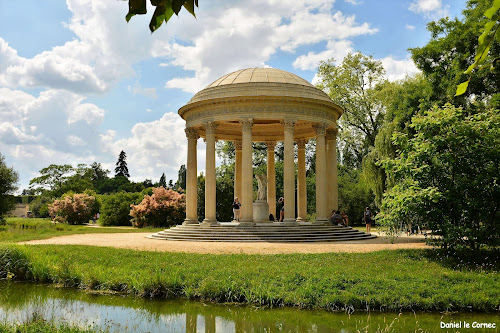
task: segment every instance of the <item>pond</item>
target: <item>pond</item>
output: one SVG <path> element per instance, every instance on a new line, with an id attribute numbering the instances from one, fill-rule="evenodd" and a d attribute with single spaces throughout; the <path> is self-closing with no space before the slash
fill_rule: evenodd
<path id="1" fill-rule="evenodd" d="M 89 326 L 109 329 L 112 332 L 270 332 L 390 332 L 470 332 L 497 332 L 500 322 L 498 313 L 487 314 L 469 313 L 450 314 L 432 313 L 415 313 L 373 312 L 354 311 L 353 313 L 303 310 L 291 308 L 267 309 L 229 304 L 216 304 L 182 300 L 152 300 L 114 295 L 98 295 L 72 289 L 24 283 L 0 282 L 0 322 L 27 322 L 36 316 L 47 320 L 85 327 Z M 496 327 L 492 329 L 472 329 L 473 323 L 494 323 Z M 462 328 L 469 323 L 470 329 Z M 457 328 L 449 325 L 461 325 Z M 440 328 L 446 325 L 451 328 Z"/>

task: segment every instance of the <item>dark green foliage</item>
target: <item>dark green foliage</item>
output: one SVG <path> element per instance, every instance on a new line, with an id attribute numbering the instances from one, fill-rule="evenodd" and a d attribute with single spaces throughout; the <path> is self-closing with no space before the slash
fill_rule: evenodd
<path id="1" fill-rule="evenodd" d="M 40 218 L 48 218 L 49 216 L 48 204 L 52 203 L 53 199 L 47 195 L 40 195 L 34 200 L 30 203 L 30 209 L 35 217 Z"/>
<path id="2" fill-rule="evenodd" d="M 116 163 L 115 173 L 115 177 L 120 177 L 118 176 L 125 177 L 130 177 L 130 176 L 127 165 L 126 158 L 126 153 L 122 150 L 119 155 L 118 159 Z"/>
<path id="3" fill-rule="evenodd" d="M 463 11 L 464 16 L 463 20 L 446 18 L 428 24 L 428 29 L 431 33 L 431 40 L 423 47 L 411 49 L 413 59 L 417 66 L 432 85 L 432 91 L 431 100 L 439 101 L 439 105 L 449 102 L 457 106 L 465 106 L 470 103 L 468 96 L 474 95 L 475 100 L 498 103 L 498 96 L 500 89 L 500 69 L 478 71 L 470 81 L 468 87 L 468 93 L 454 98 L 457 85 L 469 78 L 464 73 L 474 62 L 478 37 L 488 20 L 483 13 L 492 6 L 493 0 L 470 0 L 467 4 L 467 9 Z M 500 57 L 500 41 L 495 40 L 490 47 L 489 58 L 495 59 Z M 493 104 L 494 109 L 500 104 Z"/>
<path id="4" fill-rule="evenodd" d="M 168 188 L 167 187 L 166 178 L 164 173 L 162 173 L 162 177 L 161 175 L 158 185 L 160 187 Z M 152 185 L 151 183 L 151 186 L 147 186 L 147 187 L 151 187 Z"/>
<path id="5" fill-rule="evenodd" d="M 373 195 L 359 169 L 350 169 L 344 165 L 339 165 L 338 181 L 339 189 L 339 211 L 345 211 L 349 218 L 349 224 L 352 225 L 360 224 L 366 207 L 373 205 Z"/>
<path id="6" fill-rule="evenodd" d="M 442 236 L 434 239 L 434 243 L 448 249 L 464 247 L 478 250 L 483 245 L 499 246 L 500 230 L 498 222 L 500 218 L 500 111 L 490 109 L 479 109 L 475 112 L 470 112 L 448 105 L 442 108 L 435 107 L 422 116 L 413 117 L 411 126 L 415 131 L 413 138 L 405 134 L 398 134 L 395 138 L 396 144 L 401 147 L 399 156 L 385 161 L 384 167 L 397 184 L 384 197 L 380 222 L 395 230 L 399 224 L 410 221 L 415 224 L 425 225 Z"/>
<path id="7" fill-rule="evenodd" d="M 131 226 L 131 222 L 132 216 L 130 216 L 131 204 L 138 204 L 143 199 L 144 195 L 143 193 L 133 193 L 120 192 L 107 195 L 101 197 L 102 203 L 99 221 L 104 226 Z"/>
<path id="8" fill-rule="evenodd" d="M 198 7 L 198 0 L 150 0 L 151 5 L 156 8 L 155 9 L 149 24 L 150 31 L 153 32 L 157 30 L 164 22 L 167 23 L 174 13 L 178 15 L 183 6 L 195 18 L 195 6 Z M 146 0 L 128 0 L 129 6 L 129 11 L 126 16 L 127 23 L 134 15 L 142 15 L 147 13 Z"/>
<path id="9" fill-rule="evenodd" d="M 176 183 L 176 188 L 173 190 L 177 190 L 180 188 L 184 190 L 186 189 L 186 167 L 184 164 L 180 166 L 178 173 L 178 179 Z"/>
<path id="10" fill-rule="evenodd" d="M 5 163 L 4 157 L 0 153 L 0 218 L 14 208 L 15 204 L 14 196 L 12 196 L 13 192 L 17 189 L 16 184 L 19 177 L 17 172 L 11 167 L 9 168 Z"/>

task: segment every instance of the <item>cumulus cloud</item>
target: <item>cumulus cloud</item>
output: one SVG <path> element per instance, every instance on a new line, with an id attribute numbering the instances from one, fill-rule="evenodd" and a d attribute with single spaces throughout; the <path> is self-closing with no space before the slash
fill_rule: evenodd
<path id="1" fill-rule="evenodd" d="M 449 6 L 443 5 L 442 0 L 415 0 L 410 3 L 409 10 L 418 14 L 422 14 L 428 18 L 435 20 L 449 15 Z"/>
<path id="2" fill-rule="evenodd" d="M 293 63 L 293 67 L 304 70 L 314 70 L 318 65 L 320 61 L 324 61 L 334 57 L 337 63 L 340 63 L 347 54 L 354 51 L 352 46 L 352 42 L 347 40 L 342 40 L 340 41 L 329 41 L 327 44 L 326 50 L 321 52 L 317 53 L 311 51 L 306 55 L 302 55 L 297 58 Z"/>
<path id="3" fill-rule="evenodd" d="M 408 30 L 413 31 L 415 28 L 415 26 L 407 24 L 406 23 L 405 28 Z"/>
<path id="4" fill-rule="evenodd" d="M 380 60 L 383 66 L 386 71 L 386 76 L 388 80 L 393 81 L 404 79 L 407 76 L 411 76 L 419 72 L 412 59 L 409 57 L 403 60 L 394 59 L 391 55 Z"/>
<path id="5" fill-rule="evenodd" d="M 178 88 L 191 93 L 198 91 L 223 74 L 242 68 L 255 67 L 263 67 L 272 55 L 279 51 L 294 53 L 301 46 L 318 44 L 322 42 L 350 44 L 347 39 L 357 36 L 376 33 L 376 29 L 370 27 L 368 23 L 357 24 L 355 16 L 346 16 L 339 12 L 332 13 L 333 2 L 320 0 L 310 1 L 302 1 L 296 0 L 284 3 L 272 0 L 257 0 L 249 2 L 240 1 L 237 6 L 227 8 L 219 6 L 209 9 L 203 17 L 198 18 L 199 24 L 194 24 L 188 29 L 184 22 L 173 28 L 179 40 L 159 42 L 153 46 L 153 56 L 170 58 L 169 66 L 177 66 L 194 73 L 190 76 L 176 77 L 166 82 L 166 88 Z M 309 68 L 318 56 L 309 53 L 297 61 L 296 68 Z M 332 48 L 327 55 L 334 55 Z M 204 30 L 199 26 L 210 27 Z"/>

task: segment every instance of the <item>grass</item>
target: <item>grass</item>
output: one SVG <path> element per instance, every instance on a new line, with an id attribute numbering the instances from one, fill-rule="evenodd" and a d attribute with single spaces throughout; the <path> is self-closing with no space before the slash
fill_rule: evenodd
<path id="1" fill-rule="evenodd" d="M 364 253 L 295 254 L 279 255 L 217 255 L 150 252 L 87 246 L 59 246 L 49 245 L 27 246 L 6 245 L 0 248 L 0 278 L 59 284 L 65 286 L 107 292 L 116 292 L 151 298 L 177 298 L 198 299 L 216 302 L 232 302 L 256 304 L 262 306 L 293 306 L 303 308 L 320 308 L 330 310 L 366 309 L 399 311 L 404 310 L 445 311 L 498 311 L 500 307 L 500 283 L 494 254 L 487 263 L 478 267 L 455 269 L 448 267 L 449 261 L 434 257 L 427 250 L 405 250 Z"/>
<path id="2" fill-rule="evenodd" d="M 164 229 L 153 229 L 149 228 L 143 229 L 134 229 L 107 227 L 101 227 L 97 228 L 93 227 L 89 227 L 82 225 L 71 225 L 59 223 L 57 224 L 52 223 L 49 219 L 35 218 L 31 219 L 19 218 L 7 218 L 6 225 L 0 225 L 0 243 L 12 243 L 24 241 L 43 239 L 65 235 L 93 233 L 112 233 L 145 232 L 149 232 L 153 233 Z"/>

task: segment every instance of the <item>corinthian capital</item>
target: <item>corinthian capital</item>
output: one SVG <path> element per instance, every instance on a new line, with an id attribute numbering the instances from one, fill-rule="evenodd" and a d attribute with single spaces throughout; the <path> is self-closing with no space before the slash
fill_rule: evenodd
<path id="1" fill-rule="evenodd" d="M 300 139 L 296 140 L 296 142 L 299 150 L 300 149 L 305 149 L 305 146 L 308 140 L 304 139 Z"/>
<path id="2" fill-rule="evenodd" d="M 253 124 L 253 119 L 244 119 L 239 121 L 242 126 L 243 131 L 251 131 Z"/>
<path id="3" fill-rule="evenodd" d="M 185 128 L 186 137 L 189 139 L 193 139 L 197 140 L 199 138 L 199 134 L 197 130 L 193 128 Z"/>
<path id="4" fill-rule="evenodd" d="M 324 135 L 326 134 L 326 130 L 327 126 L 325 123 L 317 123 L 313 125 L 313 127 L 315 130 L 317 135 Z"/>
<path id="5" fill-rule="evenodd" d="M 236 150 L 242 150 L 242 141 L 240 140 L 235 140 L 234 142 L 234 146 Z"/>
<path id="6" fill-rule="evenodd" d="M 283 122 L 284 127 L 284 131 L 287 132 L 287 131 L 292 132 L 294 131 L 295 124 L 295 120 L 287 119 L 286 118 Z"/>
<path id="7" fill-rule="evenodd" d="M 214 122 L 208 122 L 204 124 L 205 128 L 205 133 L 208 135 L 212 134 L 216 134 L 217 124 Z"/>

